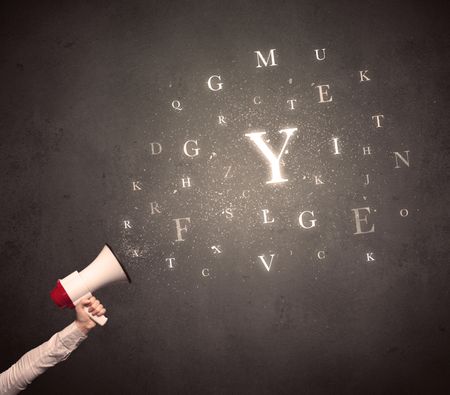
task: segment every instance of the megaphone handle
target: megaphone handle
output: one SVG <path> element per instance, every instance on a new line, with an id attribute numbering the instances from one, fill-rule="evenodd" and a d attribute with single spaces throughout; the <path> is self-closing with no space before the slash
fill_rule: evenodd
<path id="1" fill-rule="evenodd" d="M 88 310 L 89 310 L 89 307 L 85 305 L 84 310 L 89 316 L 92 320 L 101 326 L 104 326 L 106 323 L 108 319 L 105 315 L 99 316 L 95 316 L 91 314 Z"/>
<path id="2" fill-rule="evenodd" d="M 84 310 L 92 320 L 101 326 L 105 325 L 108 319 L 105 315 L 99 316 L 95 316 L 93 315 L 88 311 L 90 306 L 86 306 L 82 308 L 84 309 Z M 73 304 L 76 305 L 83 299 L 88 298 L 92 296 L 92 292 L 87 292 L 87 293 L 74 302 Z"/>

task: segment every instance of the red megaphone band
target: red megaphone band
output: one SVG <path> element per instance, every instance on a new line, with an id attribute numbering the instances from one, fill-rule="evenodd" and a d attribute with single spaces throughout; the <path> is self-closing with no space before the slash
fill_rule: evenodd
<path id="1" fill-rule="evenodd" d="M 50 295 L 52 299 L 56 305 L 62 308 L 66 307 L 73 308 L 75 307 L 72 302 L 66 291 L 60 281 L 58 280 L 55 287 L 54 288 L 51 292 Z"/>

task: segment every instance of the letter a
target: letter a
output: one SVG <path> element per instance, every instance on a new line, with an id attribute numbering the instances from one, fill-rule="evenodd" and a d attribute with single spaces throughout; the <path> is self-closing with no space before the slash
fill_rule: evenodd
<path id="1" fill-rule="evenodd" d="M 251 139 L 260 150 L 269 162 L 271 167 L 272 175 L 271 180 L 267 181 L 266 184 L 273 183 L 279 183 L 288 181 L 288 179 L 282 178 L 280 168 L 280 160 L 284 152 L 290 138 L 298 128 L 281 129 L 278 133 L 284 133 L 286 136 L 284 143 L 277 158 L 261 136 L 265 135 L 267 132 L 259 132 L 249 133 L 245 135 Z"/>

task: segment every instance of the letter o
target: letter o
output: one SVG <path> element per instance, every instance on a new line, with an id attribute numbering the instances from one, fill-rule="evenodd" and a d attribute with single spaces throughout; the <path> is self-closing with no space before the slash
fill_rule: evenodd
<path id="1" fill-rule="evenodd" d="M 404 217 L 408 216 L 409 213 L 407 209 L 405 208 L 404 208 L 400 210 L 400 214 L 403 218 Z"/>

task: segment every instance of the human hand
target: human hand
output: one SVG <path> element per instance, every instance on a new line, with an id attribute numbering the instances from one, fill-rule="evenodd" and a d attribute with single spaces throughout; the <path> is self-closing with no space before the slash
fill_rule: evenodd
<path id="1" fill-rule="evenodd" d="M 78 327 L 83 333 L 87 334 L 90 330 L 96 326 L 96 323 L 92 320 L 84 309 L 85 307 L 89 307 L 88 309 L 89 313 L 95 316 L 101 316 L 105 314 L 106 310 L 99 300 L 92 296 L 90 298 L 86 298 L 82 300 L 77 304 L 75 309 L 77 317 L 75 321 Z"/>

